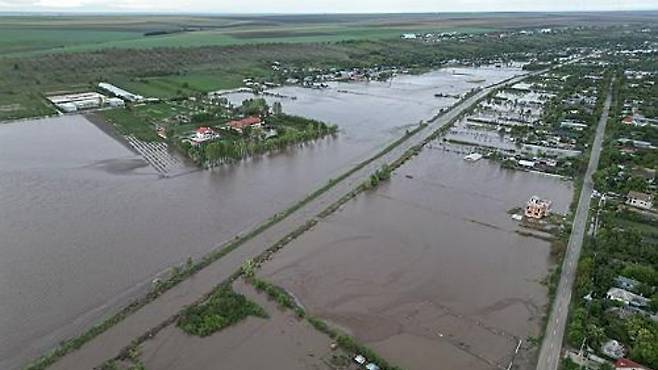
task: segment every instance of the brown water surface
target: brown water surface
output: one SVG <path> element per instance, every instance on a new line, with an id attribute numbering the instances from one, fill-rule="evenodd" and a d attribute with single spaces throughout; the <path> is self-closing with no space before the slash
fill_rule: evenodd
<path id="1" fill-rule="evenodd" d="M 509 365 L 519 340 L 524 340 L 520 355 L 514 359 L 523 369 L 532 367 L 529 363 L 530 352 L 525 344 L 527 337 L 539 335 L 540 321 L 547 303 L 547 289 L 540 282 L 548 273 L 551 263 L 549 242 L 540 239 L 519 235 L 520 228 L 507 212 L 510 208 L 522 206 L 533 193 L 551 199 L 556 211 L 565 213 L 572 196 L 571 183 L 553 177 L 501 169 L 497 164 L 484 160 L 472 163 L 432 145 L 398 170 L 390 181 L 356 198 L 285 248 L 265 265 L 261 275 L 292 292 L 310 312 L 343 328 L 393 362 L 407 369 L 441 368 L 487 369 Z"/>
<path id="2" fill-rule="evenodd" d="M 477 85 L 467 81 L 481 75 L 485 85 L 518 74 L 519 69 L 467 69 L 471 75 L 453 74 L 451 70 L 442 70 L 419 76 L 404 76 L 387 83 L 335 84 L 325 91 L 285 87 L 299 99 L 283 101 L 284 111 L 323 120 L 340 126 L 340 135 L 209 171 L 201 171 L 191 167 L 183 175 L 163 178 L 139 156 L 82 116 L 77 115 L 0 124 L 0 334 L 0 369 L 14 369 L 57 345 L 60 341 L 77 335 L 146 291 L 153 278 L 191 257 L 198 258 L 237 234 L 253 227 L 378 151 L 421 120 L 427 119 L 454 100 L 433 98 L 435 92 L 465 92 Z"/>

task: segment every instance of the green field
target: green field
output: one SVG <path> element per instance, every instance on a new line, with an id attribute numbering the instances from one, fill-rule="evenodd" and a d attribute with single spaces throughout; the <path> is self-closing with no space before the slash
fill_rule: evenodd
<path id="1" fill-rule="evenodd" d="M 54 112 L 42 97 L 54 92 L 93 90 L 100 81 L 108 81 L 141 95 L 166 99 L 238 87 L 245 77 L 273 81 L 272 61 L 277 61 L 296 72 L 304 68 L 346 68 L 395 65 L 418 70 L 434 68 L 445 60 L 478 58 L 575 46 L 589 46 L 596 42 L 622 42 L 625 36 L 620 32 L 605 33 L 587 28 L 562 35 L 540 35 L 501 39 L 495 35 L 486 35 L 488 31 L 563 25 L 654 24 L 658 13 L 581 13 L 547 14 L 538 13 L 454 14 L 287 15 L 267 16 L 162 16 L 150 15 L 118 16 L 0 16 L 0 120 L 39 116 Z M 399 39 L 402 33 L 439 33 L 452 31 L 471 34 L 465 38 L 442 41 L 440 45 Z"/>
<path id="2" fill-rule="evenodd" d="M 28 92 L 6 93 L 0 92 L 0 121 L 5 121 L 31 117 L 44 116 L 54 114 L 56 113 L 55 109 L 48 103 L 39 94 Z"/>
<path id="3" fill-rule="evenodd" d="M 165 99 L 183 95 L 191 95 L 224 89 L 230 89 L 240 87 L 244 78 L 248 77 L 249 73 L 244 71 L 238 73 L 221 70 L 209 70 L 211 71 L 193 72 L 178 75 L 174 75 L 159 77 L 153 77 L 122 79 L 113 82 L 126 89 L 144 96 L 161 98 Z"/>
<path id="4" fill-rule="evenodd" d="M 90 47 L 99 43 L 110 42 L 117 42 L 121 40 L 129 40 L 141 37 L 141 33 L 134 32 L 116 31 L 83 30 L 75 29 L 22 29 L 0 28 L 0 48 L 5 56 L 22 54 L 42 50 L 56 51 L 54 50 L 66 50 L 83 45 Z"/>
<path id="5" fill-rule="evenodd" d="M 495 30 L 494 28 L 474 27 L 449 27 L 425 28 L 428 26 L 389 27 L 317 26 L 260 28 L 256 30 L 227 29 L 178 32 L 164 35 L 146 36 L 139 32 L 125 31 L 109 31 L 74 29 L 61 30 L 43 29 L 0 29 L 0 49 L 7 52 L 3 56 L 26 56 L 57 52 L 69 53 L 100 50 L 111 48 L 135 49 L 216 46 L 275 43 L 309 43 L 332 42 L 351 40 L 371 40 L 399 38 L 402 33 L 409 32 L 427 33 L 436 32 L 484 33 Z"/>

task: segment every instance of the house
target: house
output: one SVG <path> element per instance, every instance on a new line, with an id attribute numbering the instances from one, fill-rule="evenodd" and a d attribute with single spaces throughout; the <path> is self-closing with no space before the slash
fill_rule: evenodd
<path id="1" fill-rule="evenodd" d="M 240 133 L 247 127 L 257 128 L 262 126 L 262 120 L 258 117 L 254 116 L 250 116 L 239 120 L 234 120 L 227 123 L 228 126 L 234 130 Z"/>
<path id="2" fill-rule="evenodd" d="M 653 196 L 649 194 L 634 191 L 630 191 L 627 196 L 626 204 L 638 208 L 650 210 L 653 206 Z"/>
<path id="3" fill-rule="evenodd" d="M 608 357 L 615 359 L 619 359 L 625 356 L 626 352 L 626 348 L 622 344 L 615 340 L 610 340 L 602 345 L 601 349 L 602 353 Z"/>
<path id="4" fill-rule="evenodd" d="M 619 358 L 614 364 L 615 369 L 618 370 L 650 370 L 650 369 L 644 366 L 625 358 Z"/>
<path id="5" fill-rule="evenodd" d="M 621 302 L 627 305 L 638 307 L 645 307 L 649 306 L 649 299 L 623 289 L 614 287 L 610 288 L 606 294 L 606 299 Z"/>
<path id="6" fill-rule="evenodd" d="M 634 121 L 633 116 L 629 115 L 622 119 L 622 123 L 626 125 L 634 125 Z"/>
<path id="7" fill-rule="evenodd" d="M 198 127 L 194 135 L 191 139 L 193 142 L 198 143 L 203 143 L 203 142 L 218 138 L 219 136 L 215 131 L 208 127 Z"/>
<path id="8" fill-rule="evenodd" d="M 529 201 L 528 201 L 524 212 L 525 216 L 529 218 L 540 219 L 548 215 L 550 210 L 551 201 L 542 199 L 537 196 L 532 196 Z"/>

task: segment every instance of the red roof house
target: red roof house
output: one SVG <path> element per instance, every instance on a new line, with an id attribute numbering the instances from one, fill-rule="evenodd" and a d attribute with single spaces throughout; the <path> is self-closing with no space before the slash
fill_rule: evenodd
<path id="1" fill-rule="evenodd" d="M 616 361 L 614 365 L 616 370 L 650 370 L 650 369 L 644 366 L 630 360 L 629 359 L 621 358 Z"/>
<path id="2" fill-rule="evenodd" d="M 214 130 L 209 127 L 198 127 L 195 134 L 191 139 L 195 142 L 200 143 L 217 138 L 220 136 L 216 134 Z"/>
<path id="3" fill-rule="evenodd" d="M 195 131 L 200 135 L 202 135 L 213 134 L 214 132 L 211 128 L 207 127 L 200 127 Z"/>
<path id="4" fill-rule="evenodd" d="M 247 127 L 260 127 L 262 123 L 261 119 L 255 116 L 251 116 L 241 119 L 228 122 L 227 125 L 238 132 L 242 132 L 243 129 Z"/>

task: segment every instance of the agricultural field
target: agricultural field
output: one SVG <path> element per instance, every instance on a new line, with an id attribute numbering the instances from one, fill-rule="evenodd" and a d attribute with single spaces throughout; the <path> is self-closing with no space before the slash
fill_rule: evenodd
<path id="1" fill-rule="evenodd" d="M 461 23 L 452 21 L 442 22 L 420 18 L 406 18 L 402 21 L 391 22 L 376 18 L 363 17 L 351 18 L 329 17 L 325 20 L 305 17 L 233 17 L 143 17 L 107 16 L 103 17 L 47 17 L 10 17 L 0 18 L 0 48 L 4 51 L 3 56 L 26 56 L 57 52 L 76 52 L 100 50 L 110 48 L 142 49 L 147 48 L 221 46 L 270 43 L 302 43 L 335 42 L 349 40 L 371 40 L 397 38 L 404 32 L 450 32 L 479 33 L 493 31 L 495 27 L 481 26 L 471 21 Z"/>
<path id="2" fill-rule="evenodd" d="M 48 104 L 39 94 L 28 92 L 10 93 L 0 92 L 0 122 L 3 121 L 18 119 L 31 117 L 52 115 L 56 113 L 53 107 Z"/>
<path id="3" fill-rule="evenodd" d="M 223 46 L 271 43 L 303 43 L 336 42 L 350 40 L 376 40 L 398 38 L 403 33 L 447 32 L 480 33 L 525 27 L 584 25 L 625 22 L 634 23 L 651 20 L 651 14 L 631 12 L 617 15 L 588 13 L 556 14 L 528 13 L 523 15 L 506 13 L 486 14 L 442 14 L 325 15 L 227 16 L 47 16 L 42 17 L 26 16 L 0 16 L 0 48 L 4 57 L 28 56 L 56 52 L 77 52 L 101 50 L 111 48 L 143 49 L 148 48 Z"/>
<path id="4" fill-rule="evenodd" d="M 549 35 L 531 35 L 500 38 L 498 33 L 515 31 L 523 27 L 537 28 L 544 24 L 554 27 L 578 24 L 591 25 L 596 19 L 598 26 L 610 23 L 648 24 L 651 14 L 627 13 L 614 15 L 588 14 L 527 14 L 521 15 L 501 14 L 455 15 L 412 14 L 408 15 L 337 15 L 208 17 L 192 16 L 82 16 L 36 17 L 6 16 L 0 18 L 0 120 L 39 116 L 53 112 L 41 97 L 52 92 L 70 92 L 89 91 L 100 81 L 108 81 L 141 95 L 166 99 L 190 96 L 216 90 L 240 87 L 244 78 L 268 79 L 276 77 L 271 68 L 273 60 L 294 68 L 338 68 L 370 67 L 379 65 L 402 66 L 409 69 L 426 70 L 439 67 L 448 60 L 481 61 L 504 54 L 508 56 L 567 47 L 621 42 L 628 38 L 621 28 L 604 33 L 596 29 L 572 29 Z M 439 44 L 399 39 L 402 33 L 457 32 L 460 36 Z"/>

